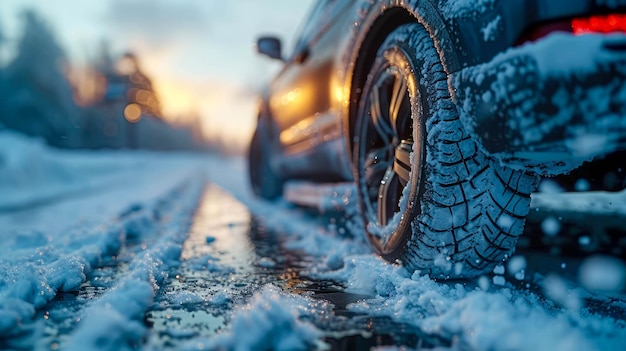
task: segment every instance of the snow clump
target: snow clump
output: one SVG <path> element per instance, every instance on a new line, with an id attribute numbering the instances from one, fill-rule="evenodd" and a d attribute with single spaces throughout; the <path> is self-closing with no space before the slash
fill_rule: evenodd
<path id="1" fill-rule="evenodd" d="M 260 291 L 254 294 L 250 302 L 242 307 L 233 317 L 230 331 L 209 339 L 195 339 L 185 346 L 185 350 L 263 350 L 286 351 L 309 350 L 315 345 L 317 340 L 322 336 L 322 332 L 309 322 L 303 321 L 302 317 L 315 313 L 318 303 L 306 297 L 285 293 L 275 286 L 267 285 Z"/>

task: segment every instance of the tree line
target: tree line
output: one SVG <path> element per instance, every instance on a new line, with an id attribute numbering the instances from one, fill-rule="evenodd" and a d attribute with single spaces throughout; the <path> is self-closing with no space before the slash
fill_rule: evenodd
<path id="1" fill-rule="evenodd" d="M 112 57 L 105 44 L 95 61 L 86 67 L 72 66 L 48 25 L 35 11 L 28 10 L 23 13 L 23 31 L 17 45 L 13 59 L 0 68 L 0 128 L 12 129 L 30 136 L 44 139 L 49 145 L 62 148 L 138 148 L 171 150 L 176 149 L 198 149 L 204 146 L 198 127 L 176 127 L 169 124 L 162 118 L 159 100 L 154 92 L 150 78 L 141 70 L 139 59 L 130 52 L 118 57 Z M 2 32 L 0 26 L 0 50 L 4 49 Z"/>

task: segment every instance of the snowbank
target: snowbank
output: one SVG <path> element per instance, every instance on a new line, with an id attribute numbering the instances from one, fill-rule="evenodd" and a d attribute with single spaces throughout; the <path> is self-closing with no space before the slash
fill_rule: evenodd
<path id="1" fill-rule="evenodd" d="M 0 130 L 0 212 L 18 211 L 52 203 L 60 200 L 100 191 L 106 187 L 115 187 L 136 179 L 149 171 L 157 174 L 175 165 L 161 162 L 168 157 L 161 154 L 143 151 L 123 152 L 91 151 L 68 151 L 49 148 L 40 140 L 27 137 L 18 133 L 7 130 Z"/>
<path id="2" fill-rule="evenodd" d="M 454 345 L 460 349 L 479 350 L 599 350 L 619 349 L 626 341 L 626 322 L 592 314 L 582 309 L 571 309 L 561 307 L 534 294 L 506 287 L 498 287 L 500 280 L 494 278 L 493 283 L 487 281 L 483 288 L 465 284 L 451 284 L 439 283 L 417 273 L 409 276 L 406 271 L 371 257 L 349 257 L 343 269 L 335 272 L 327 272 L 327 276 L 347 283 L 350 288 L 365 289 L 375 297 L 352 305 L 350 310 L 381 316 L 386 316 L 398 321 L 417 326 L 424 332 L 454 341 Z M 573 299 L 575 294 L 566 291 Z"/>
<path id="3" fill-rule="evenodd" d="M 72 183 L 76 181 L 78 176 L 71 168 L 54 159 L 50 150 L 45 147 L 43 141 L 31 139 L 14 132 L 6 131 L 0 131 L 0 194 L 0 209 L 9 208 L 60 194 L 68 190 Z"/>
<path id="4" fill-rule="evenodd" d="M 180 235 L 185 235 L 184 226 L 196 204 L 204 178 L 188 160 L 147 153 L 68 152 L 49 149 L 39 141 L 27 138 L 11 132 L 1 131 L 0 137 L 0 235 L 4 238 L 0 250 L 0 338 L 5 339 L 20 333 L 31 321 L 37 310 L 43 307 L 60 293 L 78 291 L 91 272 L 105 261 L 110 261 L 131 241 L 151 240 L 157 231 L 171 233 L 131 264 L 132 274 L 115 288 L 111 298 L 95 304 L 107 312 L 109 326 L 121 325 L 143 316 L 140 311 L 155 293 L 155 284 L 163 279 L 162 267 L 177 263 L 180 252 Z M 177 207 L 178 216 L 167 221 L 159 216 L 167 204 Z M 98 317 L 93 325 L 100 327 Z M 90 330 L 88 321 L 83 329 Z M 112 309 L 123 312 L 116 315 Z"/>

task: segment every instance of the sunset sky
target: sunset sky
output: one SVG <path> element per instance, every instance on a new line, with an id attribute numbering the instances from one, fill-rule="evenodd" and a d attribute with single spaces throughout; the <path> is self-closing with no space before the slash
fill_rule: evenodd
<path id="1" fill-rule="evenodd" d="M 48 23 L 73 63 L 85 62 L 96 55 L 103 40 L 108 40 L 113 53 L 121 54 L 130 50 L 137 54 L 145 72 L 152 78 L 165 113 L 170 118 L 184 121 L 192 116 L 200 116 L 205 136 L 218 135 L 238 145 L 245 144 L 252 130 L 256 111 L 256 91 L 279 69 L 280 63 L 255 55 L 253 43 L 260 34 L 277 34 L 290 44 L 313 0 L 243 0 L 229 1 L 207 0 L 114 0 L 92 1 L 60 0 L 0 0 L 0 27 L 7 40 L 0 53 L 4 63 L 12 54 L 12 48 L 21 31 L 20 12 L 25 8 L 34 8 Z"/>

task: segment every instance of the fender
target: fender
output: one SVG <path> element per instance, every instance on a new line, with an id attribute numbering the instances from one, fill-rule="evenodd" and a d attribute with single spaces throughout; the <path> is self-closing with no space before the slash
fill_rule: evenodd
<path id="1" fill-rule="evenodd" d="M 429 32 L 434 41 L 442 59 L 446 72 L 459 70 L 461 66 L 459 59 L 459 55 L 443 18 L 430 0 L 386 0 L 382 1 L 360 1 L 355 12 L 354 24 L 351 35 L 347 36 L 345 44 L 345 54 L 342 58 L 343 76 L 343 96 L 347 97 L 340 108 L 343 118 L 343 132 L 347 150 L 350 155 L 352 154 L 352 142 L 354 122 L 358 103 L 360 99 L 360 88 L 365 82 L 369 68 L 373 62 L 378 48 L 389 34 L 396 28 L 406 23 L 414 22 L 422 24 Z"/>

